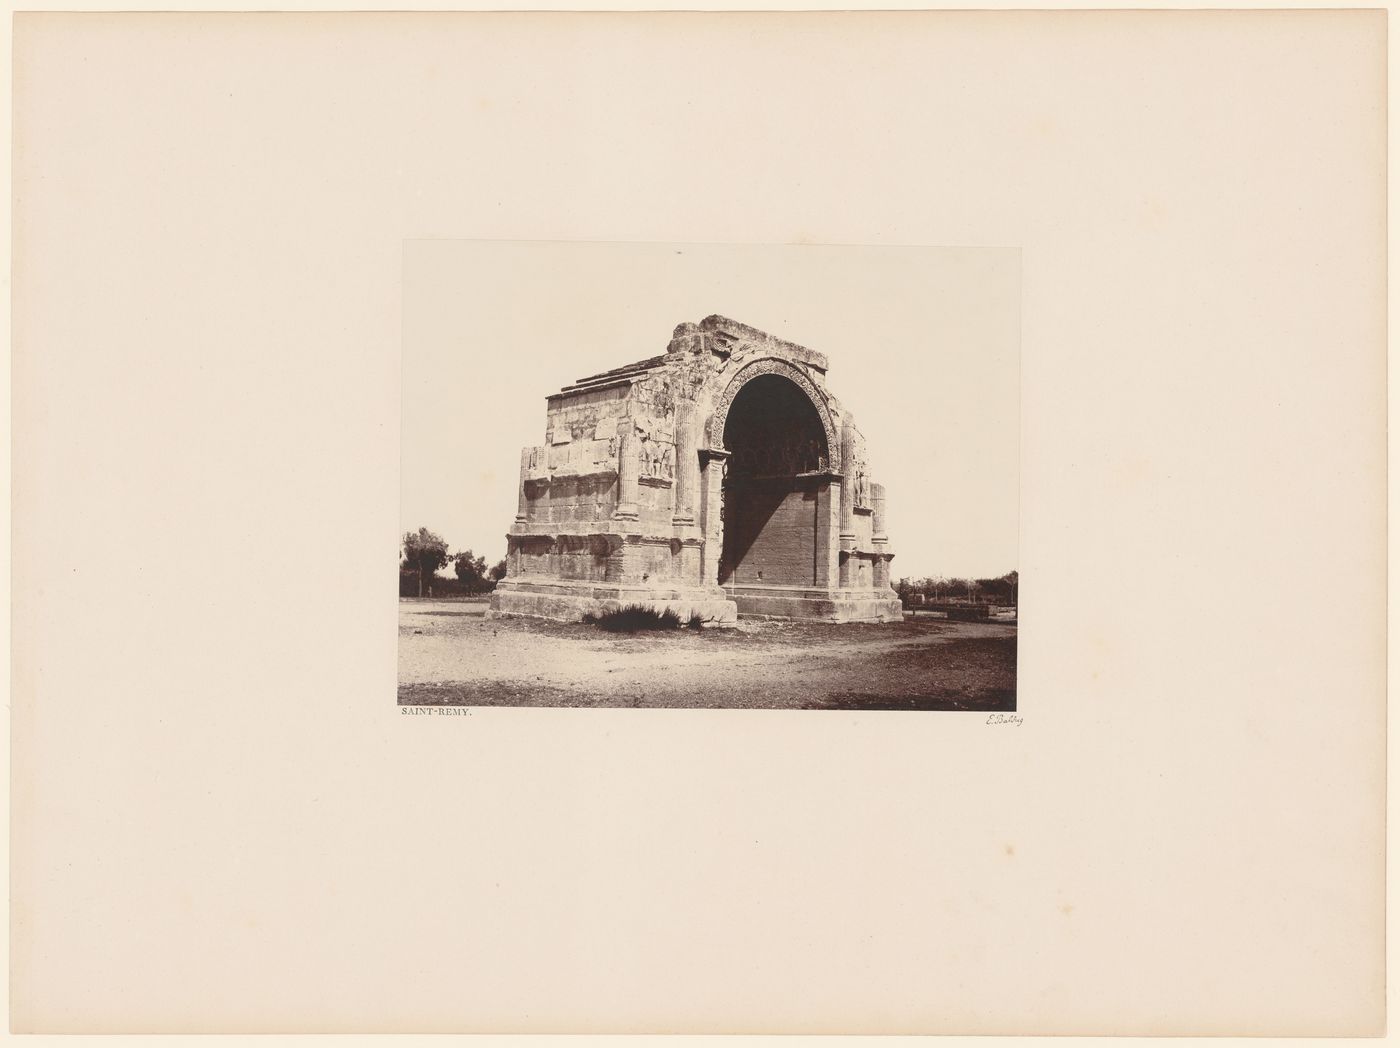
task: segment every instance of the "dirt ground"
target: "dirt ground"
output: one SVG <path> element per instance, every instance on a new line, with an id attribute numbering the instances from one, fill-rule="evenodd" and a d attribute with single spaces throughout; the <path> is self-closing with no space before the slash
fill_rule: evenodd
<path id="1" fill-rule="evenodd" d="M 840 625 L 741 620 L 740 628 L 609 634 L 594 626 L 525 619 L 485 619 L 486 602 L 400 600 L 398 703 L 405 705 L 952 710 L 1009 711 L 1016 709 L 1016 623 L 952 622 L 923 617 L 901 623 Z"/>

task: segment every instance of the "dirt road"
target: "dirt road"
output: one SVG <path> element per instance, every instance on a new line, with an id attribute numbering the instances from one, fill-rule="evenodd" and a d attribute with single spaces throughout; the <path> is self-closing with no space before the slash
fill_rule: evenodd
<path id="1" fill-rule="evenodd" d="M 1006 711 L 1015 709 L 1016 625 L 1004 623 L 966 623 L 924 619 L 893 624 L 830 624 L 742 621 L 739 629 L 685 630 L 615 636 L 585 624 L 562 624 L 523 619 L 485 619 L 485 603 L 403 600 L 400 604 L 399 653 L 399 703 L 406 704 L 692 708 L 891 709 L 948 709 Z"/>

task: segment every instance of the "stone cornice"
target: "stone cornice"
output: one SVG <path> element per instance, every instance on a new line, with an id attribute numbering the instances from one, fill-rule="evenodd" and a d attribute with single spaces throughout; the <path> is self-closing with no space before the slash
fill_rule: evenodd
<path id="1" fill-rule="evenodd" d="M 769 353 L 806 365 L 824 374 L 828 369 L 828 360 L 825 354 L 779 338 L 747 324 L 716 314 L 705 318 L 700 323 L 699 328 L 716 341 L 732 343 L 727 348 L 731 352 L 737 352 L 744 347 L 740 343 L 748 343 Z"/>

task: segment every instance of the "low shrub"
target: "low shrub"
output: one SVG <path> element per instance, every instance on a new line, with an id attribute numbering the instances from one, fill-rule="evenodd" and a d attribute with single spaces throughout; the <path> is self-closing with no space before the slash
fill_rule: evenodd
<path id="1" fill-rule="evenodd" d="M 610 632 L 636 632 L 646 630 L 664 630 L 677 628 L 682 624 L 679 615 L 670 609 L 659 611 L 643 605 L 628 605 L 619 609 L 595 615 L 589 614 L 584 616 L 583 621 Z M 695 616 L 690 621 L 694 622 Z"/>

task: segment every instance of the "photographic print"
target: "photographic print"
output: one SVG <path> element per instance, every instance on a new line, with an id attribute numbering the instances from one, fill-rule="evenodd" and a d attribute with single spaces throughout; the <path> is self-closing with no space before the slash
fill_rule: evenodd
<path id="1" fill-rule="evenodd" d="M 1019 255 L 1010 249 L 414 241 L 405 246 L 402 536 L 399 549 L 399 701 L 401 705 L 671 707 L 1015 711 L 1019 584 L 1016 562 Z"/>

